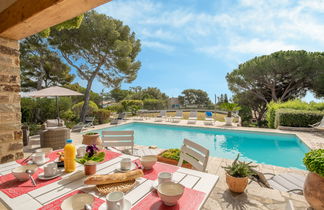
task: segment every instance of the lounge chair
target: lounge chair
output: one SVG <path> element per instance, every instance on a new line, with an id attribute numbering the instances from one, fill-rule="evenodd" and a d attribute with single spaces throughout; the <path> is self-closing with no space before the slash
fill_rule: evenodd
<path id="1" fill-rule="evenodd" d="M 188 122 L 188 124 L 195 124 L 197 120 L 197 111 L 191 111 L 189 115 Z"/>
<path id="2" fill-rule="evenodd" d="M 88 127 L 92 127 L 94 126 L 93 122 L 94 124 L 95 117 L 85 117 L 85 122 L 80 122 L 71 129 L 72 132 L 82 132 L 83 129 Z"/>
<path id="3" fill-rule="evenodd" d="M 166 117 L 166 110 L 161 110 L 159 115 L 155 118 L 155 122 L 162 122 L 164 117 L 165 119 Z"/>
<path id="4" fill-rule="evenodd" d="M 176 123 L 180 122 L 183 117 L 183 111 L 182 110 L 178 110 L 177 109 L 176 114 L 173 118 L 172 116 L 172 122 L 175 122 Z"/>
<path id="5" fill-rule="evenodd" d="M 205 118 L 205 122 L 204 120 L 205 125 L 213 125 L 214 124 L 213 113 L 211 112 L 205 112 L 206 117 Z"/>
<path id="6" fill-rule="evenodd" d="M 126 113 L 119 113 L 117 117 L 113 118 L 110 124 L 113 124 L 114 125 L 119 123 L 119 121 L 125 120 Z"/>
<path id="7" fill-rule="evenodd" d="M 324 115 L 322 119 L 320 122 L 310 125 L 312 127 L 315 129 L 321 130 L 324 131 Z"/>
<path id="8" fill-rule="evenodd" d="M 252 180 L 257 182 L 260 186 L 273 189 L 276 189 L 280 191 L 288 192 L 292 192 L 298 194 L 303 194 L 303 188 L 306 177 L 295 173 L 284 173 L 276 175 L 271 173 L 262 173 L 255 170 L 252 170 L 256 173 L 251 178 Z"/>

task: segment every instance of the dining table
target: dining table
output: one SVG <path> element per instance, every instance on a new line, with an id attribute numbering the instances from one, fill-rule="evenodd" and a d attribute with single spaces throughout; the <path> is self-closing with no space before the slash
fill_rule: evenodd
<path id="1" fill-rule="evenodd" d="M 139 209 L 140 210 L 151 209 L 149 210 L 178 209 L 192 210 L 202 208 L 216 184 L 219 178 L 217 175 L 211 174 L 160 162 L 157 162 L 151 170 L 143 170 L 144 176 L 137 179 L 134 188 L 125 193 L 125 197 L 132 205 L 131 210 Z M 59 152 L 64 150 L 57 150 L 48 155 L 48 162 L 38 168 L 33 177 L 37 183 L 35 187 L 30 180 L 23 182 L 17 180 L 11 172 L 13 169 L 26 163 L 23 159 L 11 162 L 0 164 L 0 200 L 4 206 L 10 209 L 18 210 L 41 209 L 41 210 L 48 209 L 54 210 L 61 209 L 62 202 L 69 197 L 78 193 L 88 193 L 94 196 L 94 202 L 91 209 L 102 209 L 106 202 L 105 195 L 100 194 L 94 185 L 85 185 L 84 181 L 87 177 L 84 173 L 83 165 L 77 163 L 76 170 L 71 173 L 62 172 L 60 176 L 53 179 L 44 181 L 38 179 L 39 174 L 43 172 L 44 166 L 49 163 L 58 160 Z M 157 180 L 159 172 L 168 172 L 172 173 L 172 181 L 181 184 L 185 187 L 184 193 L 176 206 L 170 207 L 163 204 L 153 186 L 154 181 Z M 139 157 L 121 153 L 113 148 L 105 150 L 105 160 L 98 164 L 96 174 L 108 174 L 115 173 L 120 167 L 120 161 L 124 158 L 129 158 L 140 165 Z"/>

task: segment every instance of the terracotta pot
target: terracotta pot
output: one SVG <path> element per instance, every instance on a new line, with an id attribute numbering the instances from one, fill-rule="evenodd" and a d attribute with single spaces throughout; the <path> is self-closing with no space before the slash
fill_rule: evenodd
<path id="1" fill-rule="evenodd" d="M 85 175 L 94 175 L 96 172 L 96 164 L 86 164 L 85 163 L 84 168 Z"/>
<path id="2" fill-rule="evenodd" d="M 93 145 L 93 144 L 97 145 L 101 145 L 102 143 L 102 141 L 99 134 L 94 134 L 96 135 L 83 135 L 83 139 L 82 144 L 89 145 Z"/>
<path id="3" fill-rule="evenodd" d="M 226 173 L 226 182 L 230 190 L 231 191 L 237 193 L 243 193 L 244 191 L 247 186 L 248 182 L 248 177 L 244 177 L 242 178 L 238 177 L 234 177 Z"/>
<path id="4" fill-rule="evenodd" d="M 178 165 L 178 161 L 173 159 L 169 159 L 161 156 L 159 154 L 158 156 L 158 161 L 161 162 L 173 165 Z M 183 162 L 182 167 L 191 169 L 192 167 L 192 165 L 188 163 L 184 163 Z"/>
<path id="5" fill-rule="evenodd" d="M 312 172 L 309 172 L 306 178 L 304 185 L 304 196 L 307 201 L 311 206 L 313 208 L 316 210 L 324 209 L 324 178 L 317 174 Z"/>
<path id="6" fill-rule="evenodd" d="M 233 118 L 234 117 L 226 117 L 228 116 L 224 117 L 225 121 L 225 125 L 230 126 L 232 126 Z"/>

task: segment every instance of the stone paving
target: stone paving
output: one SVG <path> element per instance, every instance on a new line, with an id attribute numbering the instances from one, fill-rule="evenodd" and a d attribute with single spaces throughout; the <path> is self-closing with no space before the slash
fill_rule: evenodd
<path id="1" fill-rule="evenodd" d="M 221 167 L 231 164 L 232 160 L 224 159 L 222 158 L 210 157 L 207 168 L 209 173 L 215 174 L 219 176 L 219 180 L 216 185 L 205 204 L 203 208 L 204 210 L 215 209 L 231 209 L 235 210 L 256 209 L 286 209 L 290 199 L 293 205 L 296 210 L 307 209 L 311 209 L 302 195 L 298 195 L 293 193 L 282 192 L 277 190 L 264 188 L 260 187 L 256 182 L 250 182 L 245 192 L 241 194 L 231 193 L 228 189 L 225 179 L 225 170 Z M 312 149 L 319 148 L 324 148 L 323 133 L 290 132 L 271 129 L 250 128 L 233 126 L 229 127 L 223 125 L 223 122 L 216 122 L 214 126 L 207 126 L 201 121 L 197 121 L 196 125 L 188 125 L 184 119 L 179 123 L 173 123 L 169 121 L 157 122 L 160 124 L 166 124 L 201 127 L 211 127 L 225 129 L 245 130 L 254 131 L 284 133 L 295 134 Z M 258 170 L 264 173 L 270 173 L 277 174 L 287 172 L 292 172 L 304 175 L 306 175 L 307 171 L 292 169 L 269 165 L 260 164 L 256 164 Z M 31 138 L 31 145 L 24 148 L 26 156 L 30 152 L 39 147 L 39 136 L 35 136 Z M 81 144 L 82 136 L 80 133 L 71 133 L 71 137 L 74 141 L 75 144 Z M 108 127 L 112 125 L 104 124 L 87 129 L 86 131 Z M 140 122 L 156 123 L 153 118 Z M 136 145 L 135 148 L 142 149 L 146 147 Z M 129 120 L 123 123 L 133 122 L 133 120 Z"/>

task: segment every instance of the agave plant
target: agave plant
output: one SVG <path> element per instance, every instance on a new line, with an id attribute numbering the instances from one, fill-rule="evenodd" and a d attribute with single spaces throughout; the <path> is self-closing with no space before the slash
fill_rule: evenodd
<path id="1" fill-rule="evenodd" d="M 251 166 L 252 162 L 247 162 L 249 163 L 239 161 L 239 155 L 241 154 L 238 154 L 236 158 L 230 166 L 223 167 L 228 174 L 234 177 L 237 177 L 241 178 L 250 176 L 254 174 L 254 173 L 252 169 L 253 168 L 257 167 L 252 165 Z"/>
<path id="2" fill-rule="evenodd" d="M 241 108 L 238 104 L 234 103 L 222 103 L 220 106 L 220 108 L 227 111 L 228 112 L 227 117 L 232 117 L 232 112 L 237 111 L 239 111 Z"/>

